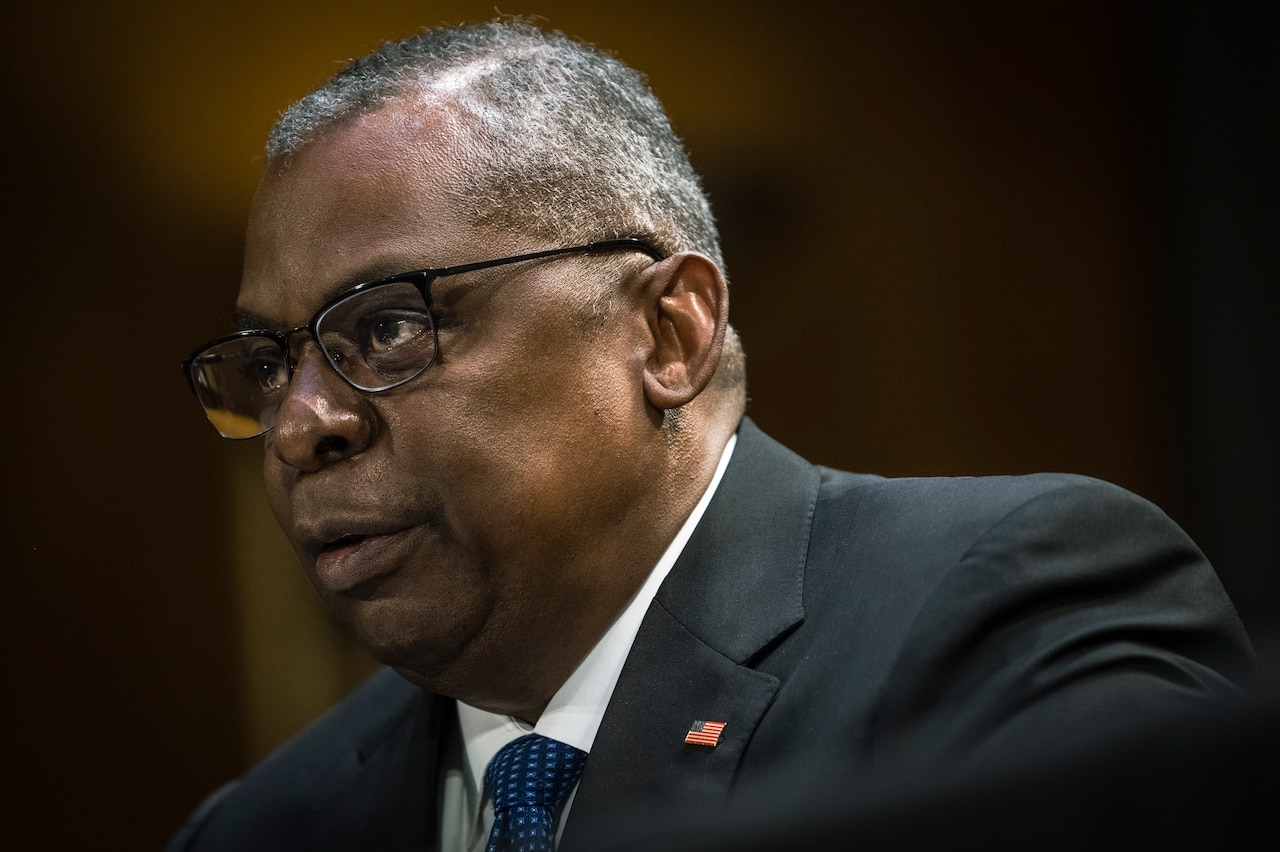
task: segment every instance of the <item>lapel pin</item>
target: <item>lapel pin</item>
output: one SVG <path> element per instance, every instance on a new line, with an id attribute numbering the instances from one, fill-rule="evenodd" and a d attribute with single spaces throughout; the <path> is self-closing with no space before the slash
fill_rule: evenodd
<path id="1" fill-rule="evenodd" d="M 726 723 L 722 722 L 695 720 L 683 741 L 687 744 L 700 745 L 712 747 L 716 746 Z"/>

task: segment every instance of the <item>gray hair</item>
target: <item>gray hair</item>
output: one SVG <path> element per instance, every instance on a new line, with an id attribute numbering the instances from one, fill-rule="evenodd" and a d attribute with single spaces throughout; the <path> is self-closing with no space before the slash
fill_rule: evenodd
<path id="1" fill-rule="evenodd" d="M 646 237 L 667 254 L 690 249 L 705 254 L 724 269 L 718 233 L 702 184 L 659 102 L 642 75 L 603 51 L 554 31 L 544 31 L 516 18 L 462 27 L 428 29 L 355 60 L 286 111 L 270 133 L 266 154 L 271 161 L 287 157 L 327 129 L 406 97 L 422 96 L 447 98 L 479 144 L 462 198 L 477 224 L 526 230 L 568 244 L 620 236 Z"/>

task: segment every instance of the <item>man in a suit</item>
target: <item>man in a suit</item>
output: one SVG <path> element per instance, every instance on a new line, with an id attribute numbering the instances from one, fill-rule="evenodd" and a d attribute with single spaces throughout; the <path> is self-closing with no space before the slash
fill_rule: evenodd
<path id="1" fill-rule="evenodd" d="M 324 602 L 388 669 L 261 765 L 209 798 L 174 839 L 172 849 L 505 849 L 522 830 L 528 842 L 594 849 L 640 819 L 706 827 L 722 809 L 771 807 L 792 817 L 808 802 L 875 803 L 929 779 L 978 778 L 1030 766 L 1240 697 L 1251 664 L 1247 640 L 1209 565 L 1188 538 L 1155 507 L 1113 486 L 1073 476 L 894 481 L 812 467 L 745 421 L 745 356 L 728 320 L 728 293 L 715 227 L 699 182 L 657 102 L 638 74 L 591 48 L 513 22 L 423 33 L 358 60 L 285 114 L 268 140 L 268 165 L 251 213 L 235 333 L 198 349 L 185 369 L 213 425 L 228 438 L 262 436 L 270 506 Z M 517 783 L 533 774 L 557 795 L 544 803 Z"/>

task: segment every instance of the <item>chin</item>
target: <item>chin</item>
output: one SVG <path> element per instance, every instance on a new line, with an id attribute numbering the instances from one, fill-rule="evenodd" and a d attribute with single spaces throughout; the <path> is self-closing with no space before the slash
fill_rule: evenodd
<path id="1" fill-rule="evenodd" d="M 353 631 L 360 642 L 375 660 L 394 669 L 409 681 L 421 687 L 434 690 L 462 661 L 470 644 L 482 630 L 485 620 L 463 610 L 413 607 L 394 600 L 361 601 L 340 616 Z"/>

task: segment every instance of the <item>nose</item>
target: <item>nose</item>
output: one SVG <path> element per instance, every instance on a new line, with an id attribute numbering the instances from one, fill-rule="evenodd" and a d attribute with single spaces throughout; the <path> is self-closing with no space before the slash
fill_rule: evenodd
<path id="1" fill-rule="evenodd" d="M 290 381 L 271 433 L 271 450 L 284 464 L 304 472 L 314 472 L 334 462 L 357 455 L 369 446 L 375 432 L 374 413 L 367 398 L 341 378 L 329 364 L 315 342 L 308 339 L 301 347 Z"/>

